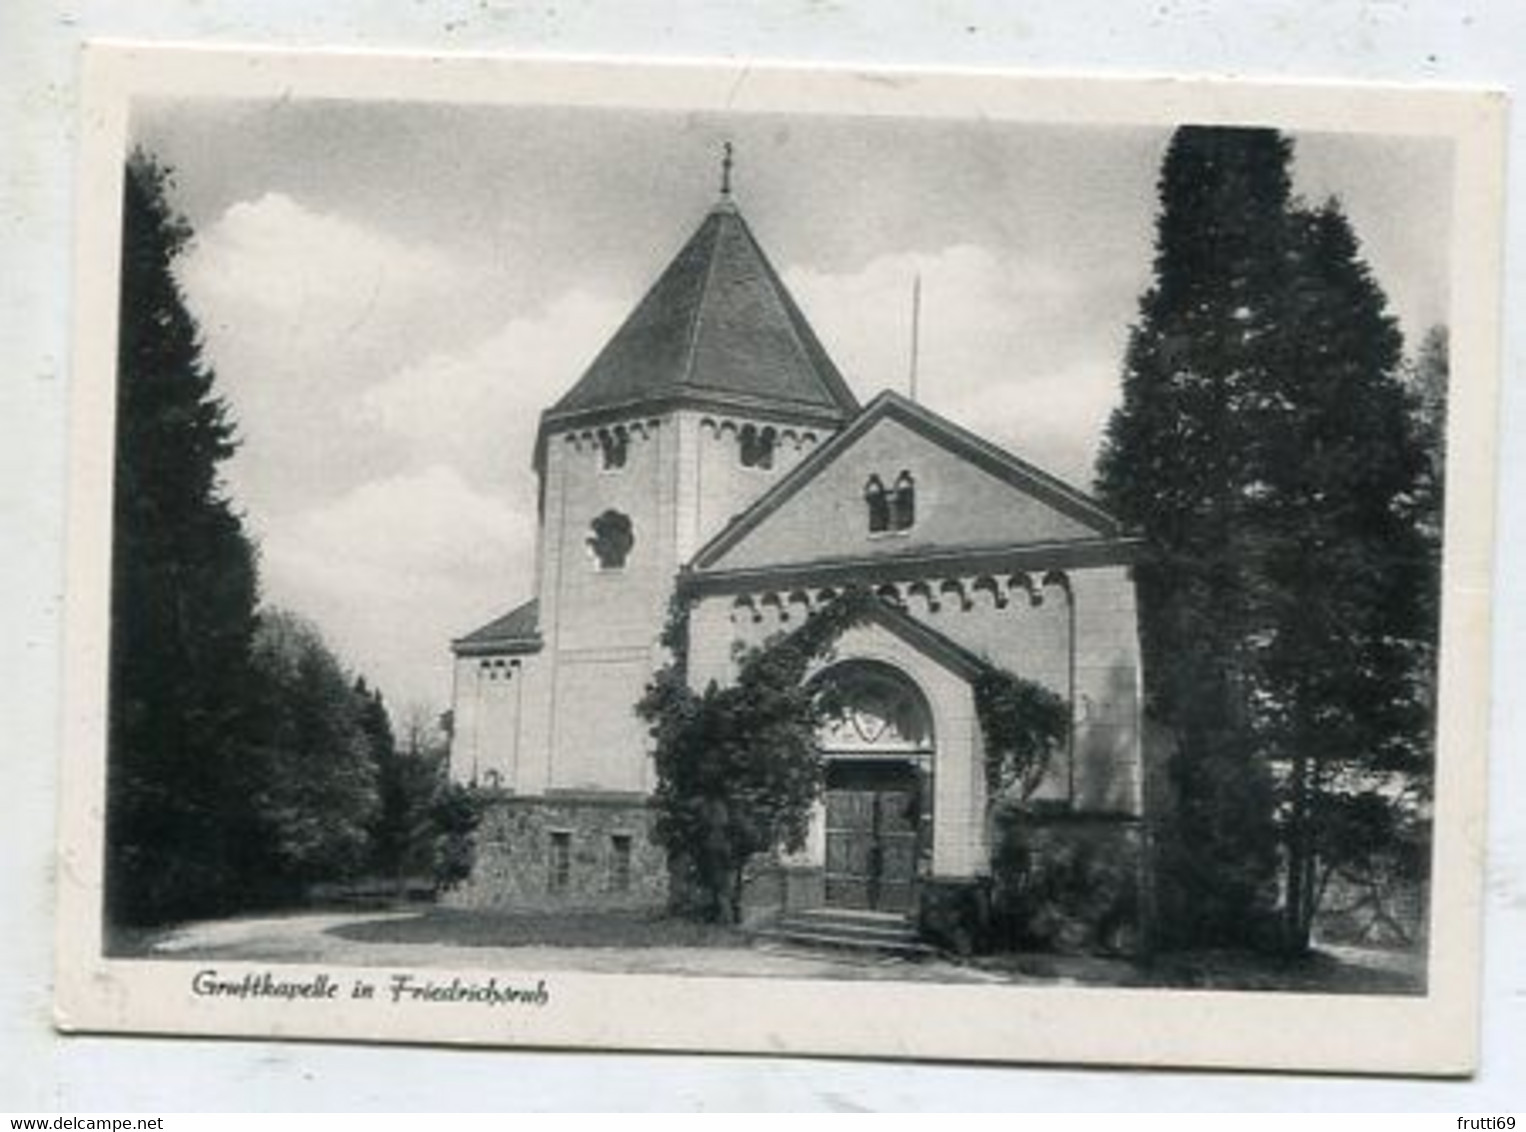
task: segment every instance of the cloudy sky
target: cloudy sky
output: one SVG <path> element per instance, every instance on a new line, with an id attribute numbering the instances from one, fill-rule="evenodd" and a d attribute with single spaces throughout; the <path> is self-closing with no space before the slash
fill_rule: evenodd
<path id="1" fill-rule="evenodd" d="M 530 454 L 537 416 L 574 381 L 715 200 L 721 140 L 736 143 L 736 197 L 753 230 L 861 400 L 906 382 L 912 278 L 922 275 L 921 401 L 1080 487 L 1088 487 L 1101 429 L 1117 397 L 1122 346 L 1150 268 L 1155 179 L 1168 130 L 787 117 L 318 102 L 191 100 L 137 106 L 132 138 L 175 169 L 175 202 L 198 234 L 178 271 L 244 443 L 225 478 L 261 545 L 264 598 L 313 618 L 346 662 L 383 688 L 393 705 L 448 705 L 449 640 L 530 596 L 535 507 Z M 1295 187 L 1310 199 L 1339 195 L 1409 340 L 1445 317 L 1449 148 L 1435 141 L 1342 135 L 1297 135 Z"/>

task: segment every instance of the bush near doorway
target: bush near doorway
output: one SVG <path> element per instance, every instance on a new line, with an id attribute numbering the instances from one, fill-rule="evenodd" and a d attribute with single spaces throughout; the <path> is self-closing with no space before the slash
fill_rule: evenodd
<path id="1" fill-rule="evenodd" d="M 1041 813 L 1010 808 L 997 815 L 991 899 L 991 945 L 999 950 L 1099 954 L 1136 954 L 1142 949 L 1140 883 L 1143 848 L 1142 827 L 1133 819 Z"/>

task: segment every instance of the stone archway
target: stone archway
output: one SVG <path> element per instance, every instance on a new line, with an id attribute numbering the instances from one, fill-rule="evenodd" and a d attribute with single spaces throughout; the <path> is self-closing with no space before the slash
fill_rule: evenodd
<path id="1" fill-rule="evenodd" d="M 915 910 L 918 880 L 925 873 L 932 829 L 932 779 L 935 738 L 932 712 L 923 690 L 899 668 L 878 660 L 848 659 L 829 666 L 813 682 L 833 695 L 837 712 L 821 729 L 818 739 L 825 761 L 826 792 L 824 808 L 824 902 L 828 907 L 903 915 Z"/>

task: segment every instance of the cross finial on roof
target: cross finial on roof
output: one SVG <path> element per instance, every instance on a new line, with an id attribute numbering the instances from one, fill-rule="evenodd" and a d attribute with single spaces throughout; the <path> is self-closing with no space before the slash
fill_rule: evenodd
<path id="1" fill-rule="evenodd" d="M 731 176 L 733 164 L 733 144 L 728 140 L 723 145 L 721 195 L 723 199 L 729 199 L 731 194 Z"/>

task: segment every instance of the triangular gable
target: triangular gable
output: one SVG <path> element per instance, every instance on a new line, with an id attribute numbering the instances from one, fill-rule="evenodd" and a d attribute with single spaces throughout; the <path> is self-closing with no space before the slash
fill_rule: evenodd
<path id="1" fill-rule="evenodd" d="M 887 392 L 876 398 L 848 427 L 795 468 L 697 553 L 692 564 L 698 572 L 908 555 L 912 553 L 1115 539 L 1121 532 L 1120 524 L 1090 497 L 898 394 Z M 916 517 L 908 531 L 870 533 L 864 489 L 873 475 L 889 490 L 902 471 L 909 472 L 915 485 Z"/>

